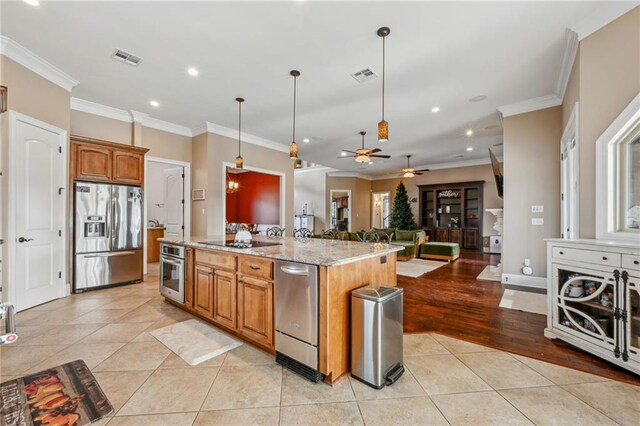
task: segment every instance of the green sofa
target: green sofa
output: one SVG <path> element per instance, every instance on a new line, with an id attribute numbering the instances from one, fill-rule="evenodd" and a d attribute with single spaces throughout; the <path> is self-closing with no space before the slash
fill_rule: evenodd
<path id="1" fill-rule="evenodd" d="M 403 261 L 409 260 L 418 256 L 419 248 L 427 239 L 425 231 L 421 230 L 395 230 L 391 241 L 391 245 L 401 246 L 405 250 L 398 252 L 397 257 L 398 260 Z"/>

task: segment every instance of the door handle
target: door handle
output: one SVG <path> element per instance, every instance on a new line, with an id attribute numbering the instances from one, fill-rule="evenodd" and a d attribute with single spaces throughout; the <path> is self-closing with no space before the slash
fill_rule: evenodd
<path id="1" fill-rule="evenodd" d="M 18 242 L 23 243 L 31 241 L 33 241 L 33 238 L 28 238 L 28 239 L 23 237 L 19 237 L 18 240 Z"/>

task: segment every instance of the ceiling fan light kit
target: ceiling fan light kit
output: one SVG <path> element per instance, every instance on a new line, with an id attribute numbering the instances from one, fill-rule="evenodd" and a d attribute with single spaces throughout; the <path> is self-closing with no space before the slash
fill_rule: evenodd
<path id="1" fill-rule="evenodd" d="M 293 130 L 292 141 L 289 148 L 289 155 L 291 159 L 298 159 L 298 148 L 297 144 L 295 140 L 296 132 L 296 105 L 297 83 L 297 78 L 302 74 L 297 70 L 293 70 L 289 72 L 294 79 L 293 102 Z"/>
<path id="2" fill-rule="evenodd" d="M 378 124 L 378 142 L 388 142 L 389 133 L 388 122 L 384 119 L 385 107 L 385 58 L 386 60 L 385 53 L 386 55 L 385 42 L 386 37 L 390 34 L 390 27 L 382 27 L 377 30 L 377 35 L 382 38 L 383 43 L 382 56 L 382 120 Z"/>

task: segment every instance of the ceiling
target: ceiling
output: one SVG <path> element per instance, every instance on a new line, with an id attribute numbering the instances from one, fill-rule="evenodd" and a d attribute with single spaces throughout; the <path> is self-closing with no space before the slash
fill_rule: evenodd
<path id="1" fill-rule="evenodd" d="M 593 12 L 600 4 L 596 2 L 314 2 L 53 2 L 42 0 L 39 8 L 20 2 L 2 2 L 1 32 L 81 82 L 71 96 L 121 109 L 145 112 L 158 119 L 197 128 L 206 121 L 237 129 L 237 96 L 243 96 L 243 131 L 287 146 L 291 140 L 292 112 L 292 68 L 302 71 L 298 84 L 297 136 L 301 158 L 338 169 L 376 176 L 386 175 L 406 166 L 405 154 L 412 154 L 412 166 L 488 159 L 487 148 L 502 143 L 502 131 L 496 107 L 555 93 L 565 45 L 565 29 Z M 375 30 L 388 25 L 392 33 L 387 39 L 386 118 L 390 128 L 390 142 L 380 145 L 375 134 L 381 111 L 381 77 L 359 84 L 349 74 L 370 67 L 380 74 L 382 43 Z M 367 130 L 366 146 L 379 147 L 393 158 L 365 166 L 339 157 L 342 148 L 352 150 L 360 145 L 360 130 Z M 116 47 L 144 58 L 137 68 L 109 58 Z M 198 67 L 199 77 L 190 77 L 185 70 L 190 66 Z M 468 102 L 476 95 L 487 95 L 483 102 Z M 157 109 L 148 104 L 153 98 L 161 104 Z M 465 135 L 467 129 L 475 130 L 472 138 Z M 436 115 L 430 111 L 435 105 L 441 109 Z"/>

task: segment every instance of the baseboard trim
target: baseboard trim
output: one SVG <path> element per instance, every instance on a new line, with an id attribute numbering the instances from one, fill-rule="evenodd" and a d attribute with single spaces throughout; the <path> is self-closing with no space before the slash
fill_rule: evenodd
<path id="1" fill-rule="evenodd" d="M 509 274 L 503 273 L 501 280 L 502 284 L 506 284 L 516 286 L 539 288 L 546 289 L 547 287 L 547 277 L 541 277 L 529 276 L 514 274 Z"/>

